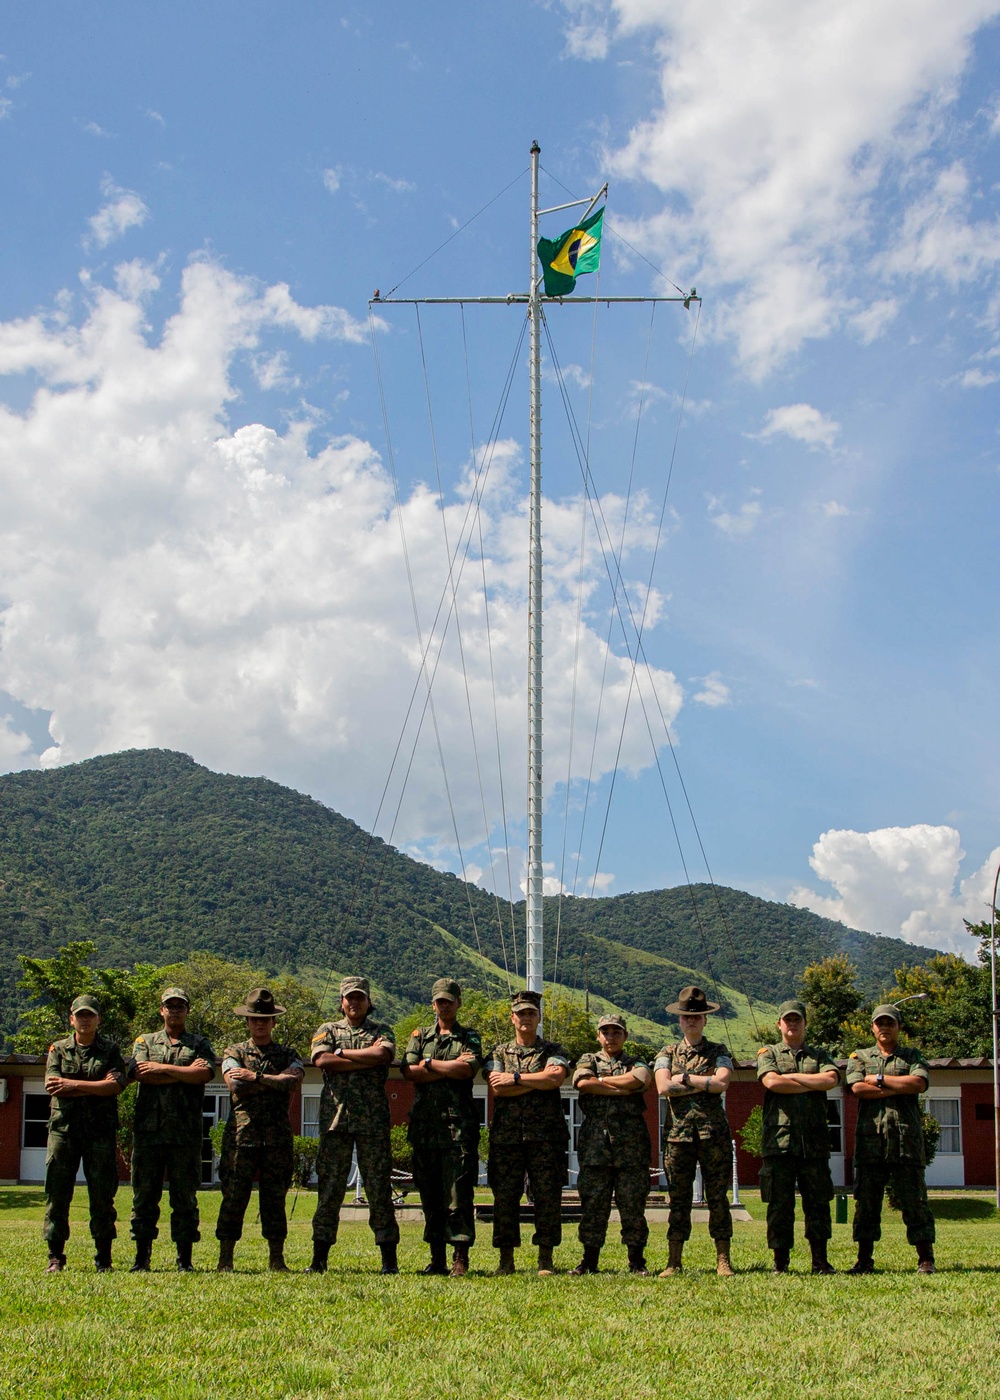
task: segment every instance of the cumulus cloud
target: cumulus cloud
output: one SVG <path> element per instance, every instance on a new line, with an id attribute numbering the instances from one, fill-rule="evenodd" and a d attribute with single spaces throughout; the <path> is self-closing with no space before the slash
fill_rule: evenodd
<path id="1" fill-rule="evenodd" d="M 436 720 L 448 739 L 450 798 L 464 842 L 484 835 L 468 711 L 478 717 L 489 812 L 499 818 L 497 742 L 503 755 L 507 801 L 515 819 L 524 807 L 525 516 L 519 443 L 500 443 L 489 464 L 473 463 L 444 505 L 422 485 L 399 497 L 373 446 L 350 433 L 314 445 L 314 422 L 229 424 L 240 365 L 275 381 L 293 366 L 272 345 L 277 334 L 358 341 L 361 329 L 340 308 L 298 306 L 285 286 L 263 288 L 203 258 L 183 270 L 179 305 L 154 339 L 140 301 L 149 277 L 131 264 L 114 290 L 91 285 L 89 305 L 77 325 L 65 311 L 0 324 L 0 374 L 33 374 L 39 387 L 28 408 L 0 407 L 0 460 L 5 504 L 0 523 L 0 686 L 21 706 L 50 713 L 51 744 L 36 759 L 48 767 L 127 747 L 157 745 L 185 750 L 216 769 L 268 775 L 314 794 L 370 826 L 391 753 L 406 721 L 402 754 L 417 751 L 393 840 L 432 859 L 453 846 L 449 810 L 421 690 L 407 722 L 407 703 L 424 665 L 432 677 Z M 628 659 L 608 650 L 602 617 L 575 642 L 581 501 L 546 502 L 548 788 L 566 779 L 572 713 L 578 733 L 598 728 L 595 775 L 611 770 L 632 677 Z M 621 762 L 635 772 L 650 762 L 648 740 L 634 692 Z M 683 696 L 672 673 L 656 670 L 638 683 L 649 701 L 653 684 L 667 725 L 676 719 Z M 634 548 L 649 549 L 656 533 L 656 510 L 633 498 L 629 518 Z M 613 538 L 620 536 L 626 501 L 610 494 L 599 504 Z M 0 742 L 7 764 L 37 761 L 12 730 Z M 452 551 L 464 656 L 459 655 L 443 527 Z M 599 549 L 589 549 L 588 599 L 601 586 Z M 420 635 L 414 626 L 401 530 L 405 533 Z M 585 778 L 590 754 L 579 744 L 571 778 Z M 491 598 L 488 631 L 481 584 L 485 572 Z M 391 788 L 385 813 L 396 812 L 398 784 Z M 647 620 L 651 626 L 661 601 L 652 593 Z"/>
<path id="2" fill-rule="evenodd" d="M 712 524 L 724 534 L 732 538 L 746 536 L 753 532 L 761 521 L 763 510 L 759 495 L 757 491 L 735 511 L 727 509 L 719 498 L 708 497 L 708 514 Z"/>
<path id="3" fill-rule="evenodd" d="M 695 702 L 713 708 L 731 705 L 731 695 L 730 688 L 723 681 L 717 672 L 713 672 L 702 678 L 702 688 L 691 697 Z"/>
<path id="4" fill-rule="evenodd" d="M 106 201 L 89 221 L 90 234 L 87 241 L 90 245 L 102 248 L 123 235 L 129 228 L 142 226 L 149 217 L 149 209 L 137 193 L 118 187 L 110 177 L 104 177 L 101 188 Z"/>
<path id="5" fill-rule="evenodd" d="M 837 892 L 828 896 L 802 886 L 789 894 L 789 902 L 859 929 L 899 937 L 919 945 L 942 948 L 968 956 L 975 952 L 962 921 L 978 922 L 987 916 L 1000 849 L 994 850 L 980 868 L 964 879 L 958 879 L 964 853 L 958 831 L 949 826 L 920 825 L 903 828 L 895 827 L 866 832 L 828 830 L 816 842 L 809 862 L 818 877 Z"/>
<path id="6" fill-rule="evenodd" d="M 323 183 L 328 192 L 332 194 L 337 193 L 340 188 L 341 180 L 341 174 L 339 168 L 324 168 L 322 175 Z"/>
<path id="7" fill-rule="evenodd" d="M 780 434 L 804 443 L 812 449 L 821 447 L 833 449 L 840 427 L 839 423 L 827 417 L 814 407 L 804 403 L 798 403 L 773 409 L 768 413 L 765 423 L 758 436 L 764 440 Z"/>

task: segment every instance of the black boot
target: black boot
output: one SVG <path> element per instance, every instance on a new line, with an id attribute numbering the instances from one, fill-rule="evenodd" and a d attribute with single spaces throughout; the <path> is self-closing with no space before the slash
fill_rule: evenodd
<path id="1" fill-rule="evenodd" d="M 449 1271 L 445 1243 L 435 1244 L 431 1247 L 431 1260 L 422 1272 L 426 1275 L 448 1275 Z"/>
<path id="2" fill-rule="evenodd" d="M 50 1246 L 50 1252 L 48 1258 L 46 1273 L 55 1273 L 60 1272 L 65 1268 L 66 1262 L 66 1255 L 60 1251 L 56 1252 L 55 1246 Z"/>
<path id="3" fill-rule="evenodd" d="M 130 1272 L 150 1272 L 152 1240 L 136 1240 L 136 1256 L 134 1264 L 130 1267 Z"/>
<path id="4" fill-rule="evenodd" d="M 195 1272 L 192 1260 L 192 1255 L 193 1243 L 189 1241 L 182 1243 L 178 1242 L 176 1248 L 177 1253 L 176 1258 L 176 1269 L 180 1272 Z"/>
<path id="5" fill-rule="evenodd" d="M 813 1275 L 834 1275 L 836 1271 L 829 1261 L 827 1255 L 827 1240 L 809 1240 L 812 1257 L 812 1266 L 811 1271 Z"/>
<path id="6" fill-rule="evenodd" d="M 852 1275 L 869 1275 L 875 1272 L 873 1257 L 874 1242 L 870 1240 L 858 1240 L 858 1257 L 856 1262 L 847 1272 Z"/>
<path id="7" fill-rule="evenodd" d="M 96 1243 L 95 1258 L 95 1267 L 98 1272 L 112 1272 L 112 1240 L 106 1240 Z"/>
<path id="8" fill-rule="evenodd" d="M 312 1260 L 305 1272 L 320 1274 L 326 1272 L 328 1267 L 328 1256 L 331 1245 L 328 1241 L 313 1240 L 313 1255 Z"/>
<path id="9" fill-rule="evenodd" d="M 930 1274 L 936 1272 L 936 1268 L 932 1244 L 927 1241 L 916 1246 L 918 1260 L 917 1271 L 923 1274 Z"/>
<path id="10" fill-rule="evenodd" d="M 397 1245 L 395 1242 L 379 1244 L 382 1262 L 380 1272 L 384 1275 L 393 1275 L 398 1274 Z M 448 1272 L 445 1267 L 444 1272 Z"/>
<path id="11" fill-rule="evenodd" d="M 643 1246 L 633 1245 L 628 1247 L 628 1268 L 630 1273 L 641 1276 L 648 1276 Z"/>
<path id="12" fill-rule="evenodd" d="M 599 1272 L 599 1265 L 600 1247 L 584 1245 L 583 1256 L 579 1264 L 569 1272 L 572 1276 L 580 1276 Z"/>
<path id="13" fill-rule="evenodd" d="M 776 1274 L 783 1274 L 789 1272 L 790 1256 L 790 1249 L 773 1249 L 773 1272 Z"/>

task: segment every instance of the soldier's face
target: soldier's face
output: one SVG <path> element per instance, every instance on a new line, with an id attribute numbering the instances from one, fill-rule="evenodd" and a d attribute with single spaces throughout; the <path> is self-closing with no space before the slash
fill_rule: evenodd
<path id="1" fill-rule="evenodd" d="M 101 1018 L 91 1010 L 82 1010 L 70 1015 L 70 1023 L 81 1043 L 88 1044 L 94 1038 Z"/>
<path id="2" fill-rule="evenodd" d="M 598 1038 L 602 1047 L 608 1055 L 616 1056 L 621 1053 L 625 1039 L 625 1033 L 620 1027 L 608 1026 L 598 1029 Z"/>
<path id="3" fill-rule="evenodd" d="M 255 1044 L 265 1045 L 270 1042 L 276 1021 L 276 1017 L 264 1016 L 248 1016 L 247 1021 L 248 1031 Z"/>
<path id="4" fill-rule="evenodd" d="M 184 1030 L 188 1013 L 188 1005 L 184 1002 L 173 998 L 160 1006 L 160 1013 L 166 1028 L 171 1034 L 178 1034 Z"/>
<path id="5" fill-rule="evenodd" d="M 688 1040 L 695 1044 L 701 1037 L 707 1022 L 707 1015 L 702 1013 L 681 1013 L 679 1019 L 682 1032 Z"/>
<path id="6" fill-rule="evenodd" d="M 540 1019 L 540 1011 L 532 1007 L 511 1012 L 511 1019 L 518 1037 L 523 1039 L 525 1043 L 531 1043 L 537 1036 L 537 1032 Z"/>
<path id="7" fill-rule="evenodd" d="M 459 1002 L 446 997 L 440 997 L 433 1000 L 433 1006 L 439 1023 L 444 1026 L 450 1026 L 456 1020 Z"/>
<path id="8" fill-rule="evenodd" d="M 779 1025 L 785 1044 L 795 1048 L 803 1043 L 805 1036 L 805 1019 L 792 1011 L 781 1018 Z"/>
<path id="9" fill-rule="evenodd" d="M 873 1023 L 873 1029 L 877 1043 L 882 1048 L 894 1048 L 899 1039 L 899 1025 L 892 1017 L 881 1017 Z"/>
<path id="10" fill-rule="evenodd" d="M 342 1009 L 345 1016 L 352 1025 L 359 1025 L 365 1018 L 370 1007 L 370 1003 L 366 995 L 358 990 L 347 994 L 342 999 Z"/>

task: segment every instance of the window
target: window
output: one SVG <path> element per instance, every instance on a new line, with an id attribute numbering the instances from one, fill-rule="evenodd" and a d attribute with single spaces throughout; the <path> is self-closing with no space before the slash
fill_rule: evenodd
<path id="1" fill-rule="evenodd" d="M 48 1123 L 50 1112 L 50 1096 L 45 1093 L 25 1093 L 24 1098 L 23 1127 L 22 1147 L 27 1148 L 43 1148 L 47 1147 Z"/>
<path id="2" fill-rule="evenodd" d="M 206 1093 L 203 1099 L 202 1173 L 202 1186 L 211 1186 L 217 1179 L 214 1151 L 210 1135 L 213 1128 L 219 1123 L 224 1123 L 229 1117 L 231 1102 L 228 1091 L 224 1092 Z"/>
<path id="3" fill-rule="evenodd" d="M 827 1097 L 826 1107 L 830 1150 L 832 1154 L 839 1154 L 843 1153 L 842 1136 L 841 1099 Z"/>
<path id="4" fill-rule="evenodd" d="M 961 1153 L 960 1103 L 959 1098 L 928 1098 L 925 1102 L 926 1109 L 939 1123 L 941 1131 L 937 1152 L 941 1155 Z"/>
<path id="5" fill-rule="evenodd" d="M 301 1130 L 302 1136 L 319 1138 L 319 1116 L 320 1096 L 315 1094 L 306 1095 L 304 1094 L 301 1101 L 302 1117 L 302 1126 Z"/>

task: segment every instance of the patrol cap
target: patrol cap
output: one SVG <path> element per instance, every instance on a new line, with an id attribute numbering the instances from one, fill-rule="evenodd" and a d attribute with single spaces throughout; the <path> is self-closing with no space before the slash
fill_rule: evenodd
<path id="1" fill-rule="evenodd" d="M 720 1010 L 720 1004 L 708 1001 L 706 994 L 699 986 L 691 985 L 682 989 L 676 1001 L 665 1008 L 668 1013 L 675 1014 L 709 1014 Z"/>
<path id="2" fill-rule="evenodd" d="M 90 994 L 82 994 L 74 999 L 70 1008 L 70 1013 L 75 1014 L 80 1011 L 89 1011 L 99 1015 L 101 1014 L 101 1007 L 100 1003 L 96 997 Z"/>
<path id="3" fill-rule="evenodd" d="M 540 993 L 528 990 L 523 990 L 512 994 L 511 1001 L 512 1011 L 528 1010 L 532 1009 L 541 1012 L 542 997 Z"/>
<path id="4" fill-rule="evenodd" d="M 172 986 L 164 989 L 161 995 L 160 1004 L 165 1005 L 168 1001 L 175 1000 L 181 1000 L 190 1008 L 190 998 L 184 989 L 176 986 Z"/>
<path id="5" fill-rule="evenodd" d="M 369 979 L 359 976 L 346 976 L 340 982 L 340 997 L 353 993 L 363 993 L 371 1001 Z"/>
<path id="6" fill-rule="evenodd" d="M 461 986 L 454 980 L 443 976 L 434 982 L 431 991 L 431 1000 L 445 999 L 457 1002 L 461 995 Z"/>
<path id="7" fill-rule="evenodd" d="M 597 1027 L 599 1031 L 607 1027 L 613 1027 L 621 1029 L 625 1033 L 627 1033 L 627 1026 L 623 1017 L 617 1014 L 609 1014 L 600 1018 Z"/>
<path id="8" fill-rule="evenodd" d="M 287 1009 L 276 1004 L 272 992 L 266 988 L 255 988 L 247 995 L 245 1005 L 233 1009 L 235 1015 L 243 1017 L 257 1016 L 272 1017 L 283 1015 Z"/>
<path id="9" fill-rule="evenodd" d="M 789 999 L 781 1004 L 778 1011 L 778 1019 L 781 1020 L 786 1014 L 791 1013 L 799 1015 L 804 1021 L 806 1018 L 806 1007 L 801 1000 L 793 999 Z"/>
<path id="10" fill-rule="evenodd" d="M 891 1017 L 897 1024 L 901 1024 L 901 1018 L 897 1005 L 885 1003 L 875 1007 L 872 1014 L 872 1023 L 881 1017 Z"/>

